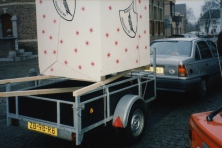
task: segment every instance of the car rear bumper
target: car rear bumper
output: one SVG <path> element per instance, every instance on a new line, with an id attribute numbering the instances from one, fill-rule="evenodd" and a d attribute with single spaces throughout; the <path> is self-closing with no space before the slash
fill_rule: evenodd
<path id="1" fill-rule="evenodd" d="M 178 92 L 186 92 L 194 89 L 197 88 L 197 87 L 201 80 L 201 78 L 187 79 L 174 79 L 158 78 L 157 76 L 156 81 L 156 86 L 157 90 L 171 91 Z"/>

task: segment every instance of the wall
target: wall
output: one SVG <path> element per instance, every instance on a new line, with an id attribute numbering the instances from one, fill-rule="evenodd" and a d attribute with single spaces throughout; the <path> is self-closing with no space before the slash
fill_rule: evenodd
<path id="1" fill-rule="evenodd" d="M 13 16 L 17 16 L 18 20 L 17 22 L 18 38 L 19 49 L 25 49 L 25 51 L 31 51 L 35 54 L 37 54 L 37 40 L 36 13 L 35 0 L 16 0 L 16 2 L 13 0 L 5 0 L 5 2 L 0 2 L 0 15 L 5 14 L 5 13 L 10 14 L 13 18 Z"/>

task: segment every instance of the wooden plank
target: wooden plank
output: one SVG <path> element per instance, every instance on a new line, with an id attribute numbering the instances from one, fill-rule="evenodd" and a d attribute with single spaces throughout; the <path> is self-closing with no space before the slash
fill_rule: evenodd
<path id="1" fill-rule="evenodd" d="M 21 96 L 37 95 L 48 94 L 52 94 L 61 93 L 72 92 L 76 90 L 83 88 L 81 87 L 71 87 L 67 88 L 56 88 L 46 89 L 30 90 L 20 91 L 4 92 L 0 92 L 0 97 L 6 97 Z"/>
<path id="2" fill-rule="evenodd" d="M 129 70 L 125 72 L 124 72 L 110 78 L 93 84 L 85 87 L 79 87 L 61 88 L 41 89 L 35 90 L 33 90 L 18 91 L 6 92 L 0 92 L 0 97 L 5 97 L 22 96 L 34 95 L 51 94 L 62 93 L 69 92 L 73 92 L 73 96 L 78 96 L 92 90 L 107 84 L 123 76 L 132 71 L 133 70 Z M 19 82 L 24 82 L 38 80 L 46 79 L 51 78 L 57 78 L 59 77 L 51 76 L 37 76 L 33 77 L 27 77 L 12 79 L 0 80 L 0 84 L 14 83 Z"/>
<path id="3" fill-rule="evenodd" d="M 105 85 L 121 77 L 122 77 L 128 73 L 132 71 L 130 70 L 127 71 L 112 77 L 103 81 L 98 82 L 91 85 L 85 87 L 81 89 L 77 90 L 73 92 L 73 96 L 78 96 L 92 90 L 104 85 Z"/>
<path id="4" fill-rule="evenodd" d="M 0 85 L 10 83 L 25 82 L 39 80 L 47 79 L 52 78 L 57 78 L 59 77 L 51 76 L 36 76 L 32 77 L 26 77 L 18 78 L 10 79 L 0 80 Z"/>

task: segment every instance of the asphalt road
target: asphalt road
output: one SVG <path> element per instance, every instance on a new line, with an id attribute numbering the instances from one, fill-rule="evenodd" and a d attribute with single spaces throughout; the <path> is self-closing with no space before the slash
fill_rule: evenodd
<path id="1" fill-rule="evenodd" d="M 138 143 L 134 145 L 128 144 L 129 142 L 125 140 L 125 138 L 117 135 L 113 130 L 108 130 L 104 127 L 99 128 L 90 132 L 86 135 L 86 139 L 81 147 L 86 147 L 90 148 L 99 147 L 117 147 L 144 148 L 189 148 L 189 139 L 188 135 L 189 127 L 189 118 L 192 113 L 215 110 L 222 106 L 222 84 L 218 84 L 213 87 L 210 87 L 207 96 L 204 100 L 198 100 L 192 96 L 192 94 L 169 93 L 163 92 L 157 92 L 157 99 L 149 104 L 148 103 L 149 114 L 145 134 L 142 140 Z M 4 102 L 6 101 L 2 98 L 0 98 L 0 148 L 14 148 L 12 147 L 20 148 L 33 147 L 37 148 L 66 147 L 77 147 L 72 142 L 45 135 L 22 129 L 18 127 L 6 127 L 6 120 Z M 23 77 L 28 75 L 29 69 L 34 68 L 38 71 L 38 66 L 37 59 L 32 59 L 30 60 L 14 62 L 0 62 L 0 79 L 9 79 L 19 77 Z M 4 91 L 2 87 L 0 89 Z"/>

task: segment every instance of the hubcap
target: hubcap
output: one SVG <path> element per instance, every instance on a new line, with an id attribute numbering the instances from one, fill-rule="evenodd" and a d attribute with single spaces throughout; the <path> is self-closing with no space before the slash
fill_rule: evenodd
<path id="1" fill-rule="evenodd" d="M 144 127 L 144 116 L 142 111 L 140 110 L 136 110 L 133 115 L 132 117 L 131 124 L 131 130 L 133 135 L 136 136 L 140 135 Z"/>

